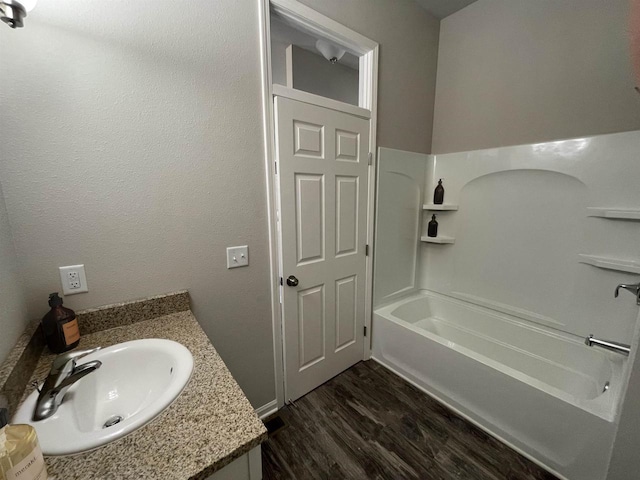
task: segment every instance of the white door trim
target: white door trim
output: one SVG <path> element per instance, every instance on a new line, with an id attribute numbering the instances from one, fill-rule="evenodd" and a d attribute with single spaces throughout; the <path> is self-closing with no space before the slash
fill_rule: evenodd
<path id="1" fill-rule="evenodd" d="M 275 139 L 274 110 L 272 100 L 272 80 L 270 34 L 270 21 L 269 0 L 257 0 L 259 8 L 259 19 L 261 58 L 262 93 L 263 107 L 263 139 L 265 147 L 265 159 L 266 182 L 270 268 L 271 305 L 273 340 L 275 387 L 276 399 L 278 409 L 284 405 L 283 352 L 282 349 L 282 319 L 279 286 L 280 271 L 279 256 L 279 241 L 277 227 L 277 193 L 274 179 L 275 171 Z"/>
<path id="2" fill-rule="evenodd" d="M 284 97 L 304 103 L 322 107 L 356 116 L 361 118 L 368 119 L 372 118 L 369 110 L 353 105 L 317 95 L 276 84 L 272 88 L 274 96 Z"/>
<path id="3" fill-rule="evenodd" d="M 268 215 L 272 317 L 276 399 L 278 408 L 284 406 L 284 373 L 283 354 L 282 313 L 280 301 L 280 289 L 281 261 L 277 213 L 279 209 L 276 175 L 275 130 L 273 96 L 276 87 L 272 83 L 270 30 L 270 8 L 290 22 L 312 34 L 318 35 L 343 45 L 360 57 L 359 100 L 358 111 L 369 110 L 370 134 L 369 150 L 372 155 L 373 164 L 369 171 L 368 211 L 367 216 L 367 243 L 369 247 L 369 255 L 366 261 L 365 324 L 368 332 L 364 344 L 363 359 L 369 359 L 371 355 L 371 328 L 372 306 L 375 198 L 376 172 L 377 92 L 379 47 L 377 43 L 304 5 L 295 0 L 257 0 L 259 5 L 259 18 L 261 63 L 263 114 L 263 137 L 265 148 L 265 161 Z"/>

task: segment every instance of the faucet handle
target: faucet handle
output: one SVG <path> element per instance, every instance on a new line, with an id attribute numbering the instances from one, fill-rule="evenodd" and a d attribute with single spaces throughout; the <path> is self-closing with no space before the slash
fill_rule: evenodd
<path id="1" fill-rule="evenodd" d="M 624 289 L 628 291 L 629 291 L 635 295 L 637 300 L 637 304 L 640 305 L 640 283 L 636 284 L 620 284 L 616 287 L 614 296 L 617 298 L 619 294 L 620 289 Z"/>
<path id="2" fill-rule="evenodd" d="M 102 361 L 95 360 L 82 365 L 77 369 L 76 373 L 69 376 L 64 379 L 56 386 L 52 392 L 54 396 L 58 394 L 66 388 L 72 385 L 80 379 L 96 370 L 102 366 Z M 61 394 L 60 401 L 62 401 L 63 396 Z"/>
<path id="3" fill-rule="evenodd" d="M 66 370 L 70 362 L 75 366 L 75 361 L 78 359 L 93 353 L 101 349 L 103 347 L 96 347 L 96 348 L 84 350 L 77 350 L 64 353 L 57 356 L 54 360 L 51 369 L 51 373 L 55 374 Z"/>

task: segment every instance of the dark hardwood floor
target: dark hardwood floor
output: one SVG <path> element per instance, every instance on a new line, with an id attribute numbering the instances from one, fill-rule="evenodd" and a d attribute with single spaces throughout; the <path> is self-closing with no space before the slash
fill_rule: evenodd
<path id="1" fill-rule="evenodd" d="M 374 362 L 368 361 L 359 363 L 279 412 L 286 426 L 275 432 L 262 446 L 263 480 L 288 479 L 339 479 L 502 480 L 552 480 L 556 478 L 475 427 L 400 378 Z"/>

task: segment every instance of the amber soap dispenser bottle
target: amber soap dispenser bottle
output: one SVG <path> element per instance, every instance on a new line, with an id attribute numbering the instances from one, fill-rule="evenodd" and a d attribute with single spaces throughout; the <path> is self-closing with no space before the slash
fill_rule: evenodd
<path id="1" fill-rule="evenodd" d="M 49 305 L 52 309 L 42 318 L 42 328 L 46 342 L 50 350 L 54 353 L 61 353 L 73 349 L 79 344 L 80 338 L 80 334 L 77 320 L 75 312 L 69 308 L 63 307 L 63 301 L 57 292 L 49 294 Z"/>

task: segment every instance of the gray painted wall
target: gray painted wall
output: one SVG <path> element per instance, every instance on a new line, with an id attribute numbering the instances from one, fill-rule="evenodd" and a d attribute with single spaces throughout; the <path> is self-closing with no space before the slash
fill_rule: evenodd
<path id="1" fill-rule="evenodd" d="M 2 363 L 24 329 L 27 323 L 27 317 L 24 285 L 20 274 L 8 217 L 1 186 L 0 187 L 0 333 L 0 363 Z"/>
<path id="2" fill-rule="evenodd" d="M 305 4 L 380 44 L 378 112 L 378 146 L 422 153 L 430 153 L 438 49 L 439 21 L 424 10 L 414 0 L 349 0 L 300 0 Z"/>
<path id="3" fill-rule="evenodd" d="M 47 294 L 60 288 L 57 266 L 85 263 L 90 293 L 65 297 L 65 305 L 78 309 L 188 288 L 196 317 L 256 408 L 275 398 L 269 278 L 268 244 L 262 131 L 257 1 L 249 0 L 193 1 L 184 21 L 175 21 L 175 1 L 145 0 L 112 4 L 65 0 L 58 2 L 40 2 L 23 30 L 0 29 L 2 50 L 0 124 L 2 134 L 0 174 L 20 265 L 25 277 L 30 317 L 39 317 L 47 311 Z M 226 270 L 226 246 L 249 244 L 251 265 L 247 268 Z"/>
<path id="4" fill-rule="evenodd" d="M 79 309 L 187 288 L 191 294 L 194 313 L 254 406 L 259 407 L 275 398 L 269 279 L 265 182 L 263 164 L 258 17 L 256 0 L 193 1 L 185 21 L 175 21 L 175 1 L 147 0 L 117 4 L 64 0 L 39 3 L 23 30 L 0 29 L 1 60 L 0 131 L 0 177 L 13 230 L 19 266 L 25 280 L 29 317 L 38 318 L 47 311 L 47 294 L 59 288 L 58 266 L 85 263 L 90 293 L 66 297 L 65 305 Z M 381 43 L 379 144 L 429 152 L 439 24 L 412 1 L 316 1 L 304 2 Z M 247 268 L 226 270 L 225 246 L 249 244 L 251 265 Z M 7 328 L 13 321 L 2 317 L 0 328 Z"/>
<path id="5" fill-rule="evenodd" d="M 332 64 L 323 57 L 298 47 L 294 46 L 292 51 L 293 67 L 293 88 L 352 104 L 357 106 L 359 97 L 359 72 L 347 66 L 339 64 Z"/>
<path id="6" fill-rule="evenodd" d="M 442 153 L 537 142 L 640 129 L 640 96 L 635 92 L 626 38 L 628 7 L 628 0 L 536 0 L 480 0 L 442 20 L 441 26 L 433 139 L 433 153 Z"/>
<path id="7" fill-rule="evenodd" d="M 444 18 L 467 6 L 477 0 L 416 0 L 418 4 L 427 10 L 431 14 L 440 19 Z"/>

